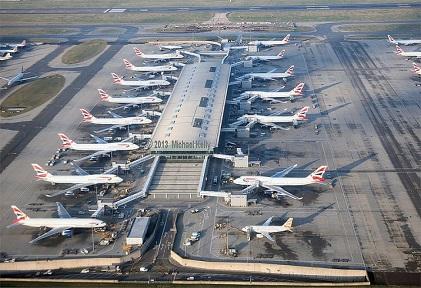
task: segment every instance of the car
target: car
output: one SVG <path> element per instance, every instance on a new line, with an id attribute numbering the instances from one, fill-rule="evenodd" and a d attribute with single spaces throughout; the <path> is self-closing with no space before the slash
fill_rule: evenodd
<path id="1" fill-rule="evenodd" d="M 189 211 L 193 214 L 200 212 L 199 209 L 195 208 L 193 209 L 192 209 Z"/>
<path id="2" fill-rule="evenodd" d="M 46 271 L 42 274 L 45 275 L 52 275 L 53 273 L 51 269 L 50 269 Z"/>
<path id="3" fill-rule="evenodd" d="M 80 253 L 85 254 L 85 255 L 89 253 L 89 252 L 86 248 L 82 248 L 81 250 L 80 248 Z"/>
<path id="4" fill-rule="evenodd" d="M 213 180 L 212 184 L 215 185 L 217 185 L 218 181 L 218 176 L 215 176 L 213 179 Z"/>
<path id="5" fill-rule="evenodd" d="M 149 271 L 149 269 L 145 267 L 140 267 L 139 270 L 141 272 L 145 272 Z"/>
<path id="6" fill-rule="evenodd" d="M 192 281 L 195 279 L 193 276 L 190 276 L 186 278 L 187 280 Z"/>
<path id="7" fill-rule="evenodd" d="M 85 274 L 90 272 L 90 269 L 88 268 L 86 268 L 80 271 L 82 272 L 79 273 Z"/>
<path id="8" fill-rule="evenodd" d="M 188 239 L 182 244 L 185 246 L 191 246 L 192 245 L 192 241 Z"/>

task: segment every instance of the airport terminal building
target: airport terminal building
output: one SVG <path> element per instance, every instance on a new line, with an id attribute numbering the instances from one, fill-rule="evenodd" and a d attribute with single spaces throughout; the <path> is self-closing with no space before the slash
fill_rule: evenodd
<path id="1" fill-rule="evenodd" d="M 168 159 L 176 159 L 181 160 L 186 159 L 202 159 L 207 155 L 211 154 L 218 145 L 229 81 L 231 68 L 230 64 L 223 64 L 219 61 L 203 62 L 185 65 L 182 71 L 152 136 L 151 147 L 151 153 L 161 155 Z"/>

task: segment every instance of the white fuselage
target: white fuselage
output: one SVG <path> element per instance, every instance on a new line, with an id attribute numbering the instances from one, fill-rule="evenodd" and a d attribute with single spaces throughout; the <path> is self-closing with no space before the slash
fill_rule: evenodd
<path id="1" fill-rule="evenodd" d="M 133 66 L 130 68 L 126 68 L 129 70 L 137 72 L 150 72 L 154 73 L 165 72 L 176 71 L 177 69 L 177 68 L 171 65 L 163 65 L 161 66 Z"/>
<path id="2" fill-rule="evenodd" d="M 27 219 L 18 221 L 23 225 L 33 227 L 38 227 L 59 228 L 63 227 L 68 228 L 94 228 L 105 227 L 106 223 L 102 221 L 97 219 L 87 218 L 31 218 Z"/>
<path id="3" fill-rule="evenodd" d="M 292 123 L 296 121 L 296 117 L 295 115 L 291 116 L 272 116 L 260 115 L 254 114 L 256 115 L 245 115 L 241 116 L 243 117 L 249 121 L 253 121 L 264 124 L 267 123 Z"/>
<path id="4" fill-rule="evenodd" d="M 270 47 L 268 46 L 276 46 L 288 44 L 288 42 L 281 40 L 277 40 L 279 41 L 252 41 L 247 44 L 251 45 L 264 46 Z"/>
<path id="5" fill-rule="evenodd" d="M 171 84 L 171 83 L 165 80 L 160 79 L 158 80 L 121 80 L 118 84 L 125 86 L 129 86 L 146 87 L 163 86 L 167 86 Z"/>
<path id="6" fill-rule="evenodd" d="M 107 102 L 123 104 L 135 104 L 133 105 L 142 104 L 151 104 L 158 103 L 162 102 L 162 99 L 152 96 L 149 96 L 145 97 L 115 97 L 117 98 L 111 97 L 107 100 L 106 99 Z"/>
<path id="7" fill-rule="evenodd" d="M 257 176 L 242 176 L 234 180 L 234 183 L 240 185 L 244 185 L 248 186 L 256 184 L 257 182 L 261 183 L 265 185 L 278 186 L 297 186 L 308 185 L 316 183 L 311 177 L 300 178 L 292 177 L 277 177 Z"/>
<path id="8" fill-rule="evenodd" d="M 0 56 L 0 61 L 4 61 L 12 58 L 13 57 L 9 54 L 11 53 L 6 53 L 6 55 L 4 56 Z"/>
<path id="9" fill-rule="evenodd" d="M 281 92 L 277 92 L 257 91 L 246 91 L 241 94 L 244 95 L 251 97 L 256 96 L 257 96 L 263 99 L 268 98 L 289 98 L 292 96 L 296 96 L 301 94 L 295 93 L 292 89 L 291 91 Z"/>
<path id="10" fill-rule="evenodd" d="M 272 233 L 276 233 L 281 232 L 289 230 L 282 226 L 273 226 L 255 225 L 250 225 L 245 227 L 242 230 L 246 232 L 247 230 L 252 231 L 256 233 L 265 233 L 267 234 Z"/>
<path id="11" fill-rule="evenodd" d="M 112 125 L 139 125 L 152 123 L 153 122 L 149 119 L 145 117 L 139 116 L 141 117 L 134 117 L 114 118 L 92 118 L 91 120 L 85 121 L 87 122 L 95 124 Z"/>
<path id="12" fill-rule="evenodd" d="M 257 78 L 266 79 L 273 78 L 271 79 L 286 78 L 291 77 L 292 75 L 288 73 L 282 72 L 278 73 L 250 73 L 245 75 L 246 77 Z"/>
<path id="13" fill-rule="evenodd" d="M 412 51 L 414 52 L 401 52 L 399 55 L 406 57 L 414 57 L 421 58 L 421 52 L 417 51 Z"/>
<path id="14" fill-rule="evenodd" d="M 14 49 L 0 49 L 0 54 L 10 53 L 14 53 L 17 52 L 16 48 L 12 48 Z"/>
<path id="15" fill-rule="evenodd" d="M 178 53 L 168 53 L 166 54 L 143 54 L 139 57 L 146 59 L 161 60 L 179 59 L 184 58 L 184 57 L 182 54 Z"/>
<path id="16" fill-rule="evenodd" d="M 24 74 L 22 73 L 18 73 L 17 75 L 10 79 L 8 81 L 7 85 L 10 86 L 11 86 L 16 83 L 21 81 L 21 79 L 23 79 Z"/>
<path id="17" fill-rule="evenodd" d="M 248 56 L 247 55 L 246 60 L 268 61 L 279 60 L 283 59 L 283 56 L 275 56 L 271 55 L 269 56 Z"/>
<path id="18" fill-rule="evenodd" d="M 414 39 L 412 40 L 403 40 L 400 39 L 396 40 L 392 41 L 394 42 L 390 42 L 396 45 L 406 45 L 404 46 L 410 45 L 421 44 L 421 40 Z"/>
<path id="19" fill-rule="evenodd" d="M 91 175 L 84 175 L 80 176 L 72 175 L 48 175 L 45 177 L 38 179 L 45 181 L 53 183 L 64 184 L 115 184 L 119 183 L 123 181 L 123 179 L 113 174 L 93 174 Z"/>
<path id="20" fill-rule="evenodd" d="M 78 151 L 127 151 L 139 149 L 138 145 L 132 143 L 120 142 L 118 143 L 104 143 L 86 144 L 72 143 L 69 147 L 70 149 Z"/>

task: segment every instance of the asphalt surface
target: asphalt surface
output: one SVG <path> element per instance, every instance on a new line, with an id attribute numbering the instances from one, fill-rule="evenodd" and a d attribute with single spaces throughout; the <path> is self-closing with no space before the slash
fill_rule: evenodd
<path id="1" fill-rule="evenodd" d="M 111 9 L 121 10 L 122 8 L 124 13 L 171 13 L 183 11 L 196 12 L 230 12 L 253 11 L 281 11 L 304 10 L 320 9 L 343 10 L 352 10 L 361 9 L 365 10 L 370 9 L 388 9 L 411 8 L 417 8 L 421 7 L 421 3 L 370 3 L 340 4 L 314 5 L 260 5 L 257 2 L 256 5 L 250 6 L 226 7 L 228 6 L 204 7 L 196 7 L 192 6 L 178 7 L 132 7 L 128 8 L 120 7 L 84 8 L 33 8 L 11 9 L 0 9 L 0 13 L 9 14 L 95 14 L 107 12 Z"/>

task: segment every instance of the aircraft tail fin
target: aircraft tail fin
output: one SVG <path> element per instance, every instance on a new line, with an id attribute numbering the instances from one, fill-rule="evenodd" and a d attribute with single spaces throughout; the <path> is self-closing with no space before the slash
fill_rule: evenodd
<path id="1" fill-rule="evenodd" d="M 296 66 L 292 65 L 286 70 L 285 74 L 286 73 L 290 75 L 293 75 L 294 71 L 294 67 Z"/>
<path id="2" fill-rule="evenodd" d="M 62 142 L 62 147 L 65 148 L 69 148 L 73 145 L 71 144 L 75 144 L 75 142 L 68 137 L 68 136 L 63 133 L 58 133 L 58 135 Z"/>
<path id="3" fill-rule="evenodd" d="M 421 67 L 417 65 L 418 64 L 414 62 L 412 63 L 413 67 L 413 71 L 417 73 L 420 73 L 421 71 Z"/>
<path id="4" fill-rule="evenodd" d="M 97 89 L 100 97 L 101 99 L 101 101 L 109 101 L 110 98 L 111 100 L 111 96 L 110 96 L 102 89 Z"/>
<path id="5" fill-rule="evenodd" d="M 328 167 L 329 166 L 321 166 L 318 168 L 308 176 L 307 177 L 312 179 L 315 182 L 323 182 L 326 180 L 323 177 L 324 173 L 327 171 Z"/>
<path id="6" fill-rule="evenodd" d="M 34 170 L 36 173 L 35 177 L 40 180 L 48 178 L 48 177 L 52 175 L 49 173 L 40 166 L 41 165 L 35 164 L 33 162 L 32 166 Z"/>
<path id="7" fill-rule="evenodd" d="M 299 110 L 295 115 L 295 118 L 302 121 L 307 120 L 307 116 L 306 115 L 309 109 L 309 108 L 310 107 L 306 106 Z"/>
<path id="8" fill-rule="evenodd" d="M 21 42 L 21 46 L 24 47 L 26 44 L 26 39 L 25 39 Z"/>
<path id="9" fill-rule="evenodd" d="M 18 51 L 18 47 L 16 46 L 15 46 L 12 51 L 14 52 L 14 53 Z"/>
<path id="10" fill-rule="evenodd" d="M 30 218 L 22 211 L 16 206 L 15 205 L 11 205 L 11 207 L 13 211 L 16 216 L 17 219 L 13 222 L 15 223 L 18 222 L 22 220 L 26 220 Z"/>
<path id="11" fill-rule="evenodd" d="M 140 57 L 143 57 L 144 53 L 139 49 L 136 47 L 134 47 L 135 54 Z"/>
<path id="12" fill-rule="evenodd" d="M 283 42 L 288 43 L 289 42 L 290 34 L 287 34 L 282 41 L 285 41 Z"/>
<path id="13" fill-rule="evenodd" d="M 286 50 L 284 48 L 283 50 L 279 52 L 277 56 L 280 58 L 283 58 L 285 54 Z"/>
<path id="14" fill-rule="evenodd" d="M 390 35 L 387 35 L 388 39 L 388 42 L 394 44 L 392 43 L 396 43 L 395 42 L 394 38 Z"/>
<path id="15" fill-rule="evenodd" d="M 123 61 L 125 65 L 126 69 L 132 70 L 135 66 L 130 62 L 126 59 L 123 59 Z"/>
<path id="16" fill-rule="evenodd" d="M 120 76 L 115 73 L 111 73 L 113 79 L 113 83 L 117 84 L 121 84 L 123 80 L 122 79 Z"/>
<path id="17" fill-rule="evenodd" d="M 305 84 L 306 83 L 302 82 L 298 84 L 297 85 L 293 90 L 293 93 L 297 95 L 301 95 Z"/>
<path id="18" fill-rule="evenodd" d="M 292 232 L 292 230 L 293 218 L 288 218 L 286 222 L 281 226 L 284 228 L 285 228 L 285 230 Z"/>
<path id="19" fill-rule="evenodd" d="M 96 118 L 91 114 L 91 113 L 86 110 L 82 108 L 80 110 L 82 114 L 83 118 L 83 121 L 86 122 L 90 122 Z"/>
<path id="20" fill-rule="evenodd" d="M 398 45 L 396 45 L 396 54 L 398 55 L 402 55 L 404 52 L 404 50 Z"/>

